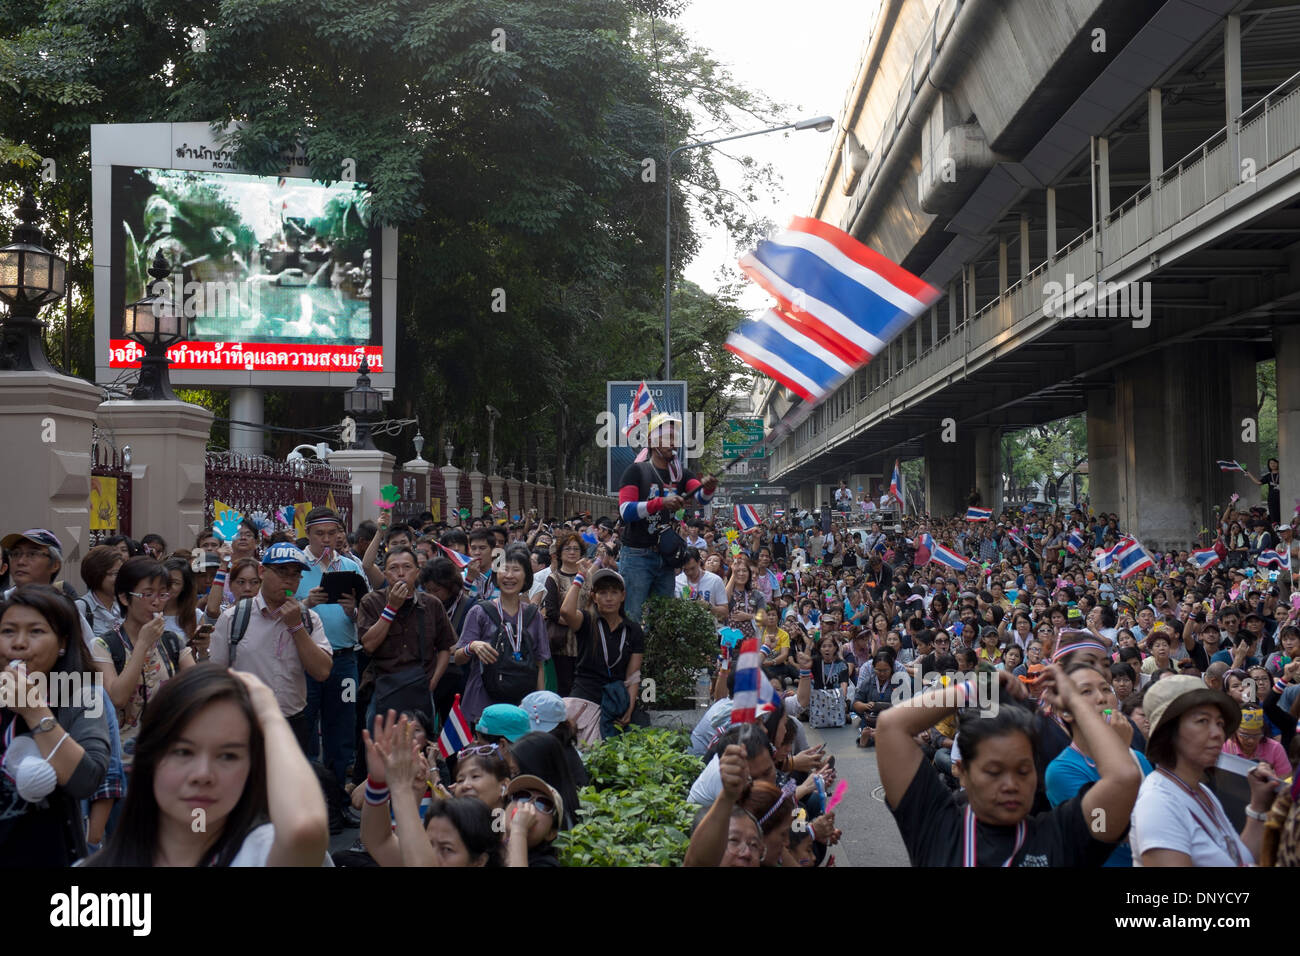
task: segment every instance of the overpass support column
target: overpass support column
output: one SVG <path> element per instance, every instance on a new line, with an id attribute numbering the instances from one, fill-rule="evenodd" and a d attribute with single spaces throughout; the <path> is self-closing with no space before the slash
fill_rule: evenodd
<path id="1" fill-rule="evenodd" d="M 955 442 L 943 442 L 939 433 L 927 436 L 924 441 L 926 507 L 931 515 L 946 517 L 964 513 L 970 491 L 975 483 L 974 428 L 958 426 Z"/>
<path id="2" fill-rule="evenodd" d="M 1103 388 L 1090 389 L 1087 393 L 1086 423 L 1089 476 L 1089 502 L 1093 513 L 1118 512 L 1121 499 L 1120 483 L 1122 474 L 1116 412 L 1116 387 L 1111 385 Z"/>
<path id="3" fill-rule="evenodd" d="M 1278 428 L 1278 456 L 1281 479 L 1280 498 L 1280 517 L 1285 524 L 1294 516 L 1295 500 L 1300 497 L 1300 325 L 1276 326 L 1273 331 L 1276 361 L 1276 371 Z"/>
<path id="4" fill-rule="evenodd" d="M 974 429 L 974 447 L 975 484 L 979 491 L 984 507 L 992 508 L 995 515 L 1001 512 L 1003 504 L 1003 484 L 1001 466 L 1001 450 L 1002 428 L 995 426 Z"/>
<path id="5" fill-rule="evenodd" d="M 1214 462 L 1248 447 L 1241 442 L 1241 413 L 1255 388 L 1254 356 L 1249 346 L 1229 346 L 1219 352 L 1221 360 L 1207 370 L 1202 347 L 1185 342 L 1117 369 L 1113 421 L 1116 468 L 1116 511 L 1120 517 L 1121 529 L 1135 534 L 1149 550 L 1187 547 L 1201 528 L 1212 525 L 1215 505 L 1222 507 L 1231 490 L 1240 490 L 1236 482 L 1225 481 Z M 1107 466 L 1108 428 L 1105 400 L 1089 396 L 1089 450 L 1098 450 L 1101 461 L 1089 465 L 1096 508 L 1107 508 L 1103 494 L 1110 494 L 1099 474 Z M 1098 438 L 1093 438 L 1095 412 Z"/>

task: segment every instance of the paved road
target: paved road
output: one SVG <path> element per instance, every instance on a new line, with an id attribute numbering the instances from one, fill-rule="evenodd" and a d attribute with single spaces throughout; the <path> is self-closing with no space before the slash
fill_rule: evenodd
<path id="1" fill-rule="evenodd" d="M 825 742 L 828 753 L 835 755 L 838 775 L 849 782 L 850 789 L 836 812 L 836 824 L 843 832 L 841 843 L 833 849 L 837 866 L 909 866 L 908 856 L 893 818 L 883 798 L 874 749 L 861 749 L 856 746 L 856 732 L 852 724 L 841 728 L 814 729 L 808 726 L 807 733 L 812 744 Z"/>

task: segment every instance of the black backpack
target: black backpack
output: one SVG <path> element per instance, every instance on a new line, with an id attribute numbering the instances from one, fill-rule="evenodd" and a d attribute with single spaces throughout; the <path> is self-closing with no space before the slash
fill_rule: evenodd
<path id="1" fill-rule="evenodd" d="M 480 600 L 479 604 L 495 627 L 496 632 L 490 643 L 498 655 L 496 662 L 482 665 L 483 684 L 488 697 L 495 702 L 517 704 L 529 693 L 537 690 L 537 663 L 528 631 L 539 612 L 535 605 L 525 603 L 522 620 L 524 633 L 520 636 L 519 659 L 515 660 L 514 651 L 494 602 Z"/>
<path id="2" fill-rule="evenodd" d="M 234 668 L 237 646 L 245 636 L 252 614 L 254 598 L 243 598 L 236 604 L 229 638 L 227 667 Z M 303 622 L 309 635 L 314 631 L 314 625 L 312 615 L 309 609 L 303 608 L 302 613 Z"/>
<path id="3" fill-rule="evenodd" d="M 121 674 L 127 659 L 126 648 L 120 627 L 104 634 L 102 638 L 107 646 L 117 673 Z M 180 638 L 174 632 L 164 631 L 160 642 L 171 663 L 174 674 L 179 668 L 181 649 Z"/>

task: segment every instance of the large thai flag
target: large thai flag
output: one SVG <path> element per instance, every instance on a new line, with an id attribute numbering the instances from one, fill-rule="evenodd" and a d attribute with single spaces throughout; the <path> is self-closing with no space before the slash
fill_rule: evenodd
<path id="1" fill-rule="evenodd" d="M 440 752 L 444 759 L 464 748 L 472 739 L 472 734 L 460 706 L 460 695 L 457 693 L 445 725 L 439 737 L 438 744 Z"/>
<path id="2" fill-rule="evenodd" d="M 756 510 L 753 506 L 743 505 L 736 505 L 734 509 L 735 521 L 738 527 L 743 531 L 748 531 L 754 529 L 761 523 L 760 518 Z"/>
<path id="3" fill-rule="evenodd" d="M 1216 552 L 1214 548 L 1208 548 L 1204 549 L 1194 549 L 1191 553 L 1191 561 L 1195 564 L 1198 569 L 1205 570 L 1210 568 L 1221 561 L 1220 555 Z"/>
<path id="4" fill-rule="evenodd" d="M 1013 529 L 1008 529 L 1007 534 L 1010 539 L 1019 547 L 1026 550 L 1032 550 L 1029 547 Z"/>
<path id="5" fill-rule="evenodd" d="M 815 219 L 795 216 L 788 228 L 741 258 L 740 265 L 749 277 L 777 300 L 777 307 L 730 336 L 726 347 L 753 367 L 770 376 L 808 402 L 816 404 L 853 372 L 882 351 L 914 318 L 939 299 L 940 292 L 835 227 Z"/>
<path id="6" fill-rule="evenodd" d="M 929 546 L 931 552 L 930 561 L 942 564 L 958 571 L 964 571 L 970 562 L 967 558 L 939 543 L 932 541 Z"/>
<path id="7" fill-rule="evenodd" d="M 748 638 L 741 643 L 736 664 L 731 721 L 732 725 L 752 722 L 761 714 L 780 706 L 774 689 L 762 670 L 763 656 L 759 649 L 759 641 L 755 638 Z"/>
<path id="8" fill-rule="evenodd" d="M 1125 579 L 1130 578 L 1142 570 L 1154 566 L 1154 560 L 1135 538 L 1127 538 L 1115 559 L 1118 566 L 1120 578 Z"/>
<path id="9" fill-rule="evenodd" d="M 1100 551 L 1094 558 L 1094 563 L 1098 570 L 1103 572 L 1106 571 L 1114 565 L 1117 559 L 1119 552 L 1132 540 L 1126 537 L 1118 543 L 1108 550 Z"/>
<path id="10" fill-rule="evenodd" d="M 655 404 L 645 381 L 643 379 L 635 393 L 626 424 L 625 435 L 630 436 L 632 432 L 640 422 L 648 419 L 655 410 Z"/>
<path id="11" fill-rule="evenodd" d="M 991 520 L 992 514 L 992 509 L 970 506 L 966 514 L 966 520 L 974 522 L 987 521 Z"/>
<path id="12" fill-rule="evenodd" d="M 1257 557 L 1256 562 L 1259 567 L 1276 567 L 1281 570 L 1290 571 L 1290 551 L 1289 547 L 1284 546 L 1276 550 L 1262 550 Z"/>
<path id="13" fill-rule="evenodd" d="M 1246 469 L 1241 464 L 1234 460 L 1218 460 L 1217 464 L 1222 472 L 1235 472 L 1244 473 Z"/>
<path id="14" fill-rule="evenodd" d="M 1085 545 L 1085 539 L 1083 533 L 1077 528 L 1071 530 L 1066 543 L 1067 550 L 1072 554 L 1077 554 Z"/>

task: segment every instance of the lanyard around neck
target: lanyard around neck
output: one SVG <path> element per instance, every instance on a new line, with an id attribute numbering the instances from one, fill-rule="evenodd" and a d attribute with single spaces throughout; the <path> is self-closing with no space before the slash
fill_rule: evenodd
<path id="1" fill-rule="evenodd" d="M 1217 843 L 1222 839 L 1233 859 L 1235 866 L 1241 867 L 1246 865 L 1241 856 L 1237 843 L 1237 836 L 1230 825 L 1225 826 L 1215 805 L 1199 786 L 1194 790 L 1180 778 L 1163 767 L 1158 767 L 1157 771 L 1165 775 L 1185 794 L 1191 797 L 1197 806 L 1206 811 L 1210 816 L 1216 829 L 1220 831 L 1217 836 L 1194 810 L 1190 814 L 1212 842 Z"/>
<path id="2" fill-rule="evenodd" d="M 618 652 L 612 663 L 609 657 L 607 640 L 608 634 L 607 625 L 603 618 L 597 615 L 597 622 L 600 634 L 603 654 L 607 667 L 607 673 L 612 677 L 612 667 L 621 661 L 626 640 L 626 623 L 619 628 L 619 643 Z"/>
<path id="3" fill-rule="evenodd" d="M 977 867 L 977 848 L 976 819 L 969 805 L 964 809 L 963 867 Z M 1027 829 L 1026 822 L 1022 819 L 1017 826 L 1015 843 L 1011 853 L 1001 867 L 1010 867 L 1014 859 L 1021 849 L 1025 840 Z"/>
<path id="4" fill-rule="evenodd" d="M 514 655 L 518 658 L 522 642 L 523 632 L 523 619 L 524 601 L 520 600 L 518 610 L 512 621 L 508 620 L 499 596 L 494 602 L 498 611 L 498 615 L 504 627 Z"/>

